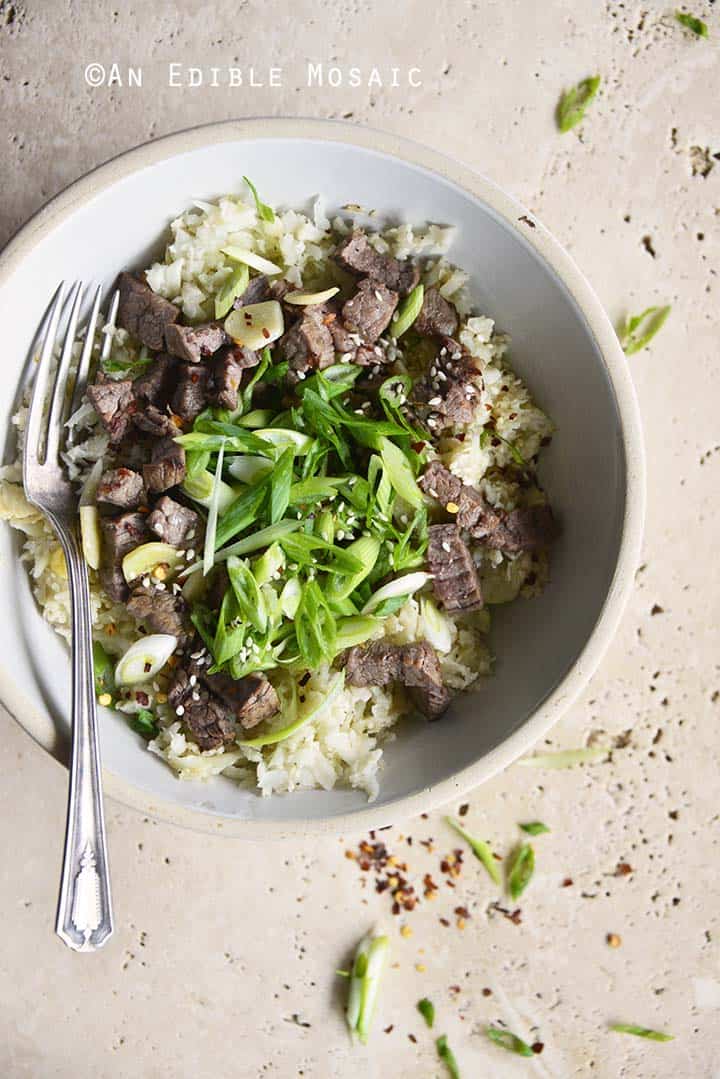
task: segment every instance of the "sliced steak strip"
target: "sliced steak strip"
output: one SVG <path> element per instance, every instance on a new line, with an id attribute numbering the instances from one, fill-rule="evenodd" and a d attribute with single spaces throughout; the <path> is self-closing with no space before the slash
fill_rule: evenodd
<path id="1" fill-rule="evenodd" d="M 427 558 L 429 569 L 433 575 L 433 586 L 435 594 L 444 609 L 450 612 L 466 612 L 480 609 L 484 605 L 477 570 L 471 554 L 463 540 L 456 525 L 450 524 L 445 525 L 439 524 L 430 526 Z"/>
<path id="2" fill-rule="evenodd" d="M 491 533 L 500 525 L 500 513 L 487 503 L 480 491 L 467 484 L 448 470 L 438 459 L 428 465 L 418 482 L 422 490 L 441 503 L 444 508 L 453 515 L 459 528 L 469 531 L 476 539 Z"/>
<path id="3" fill-rule="evenodd" d="M 213 355 L 230 340 L 222 325 L 216 321 L 204 325 L 194 326 L 186 326 L 175 323 L 167 327 L 165 338 L 168 352 L 190 363 L 199 363 Z"/>
<path id="4" fill-rule="evenodd" d="M 187 612 L 187 606 L 182 596 L 174 594 L 170 591 L 139 585 L 133 589 L 126 605 L 131 615 L 147 629 L 154 633 L 170 634 L 178 638 L 179 643 L 186 642 L 190 634 Z"/>
<path id="5" fill-rule="evenodd" d="M 170 438 L 165 438 L 153 446 L 150 463 L 143 466 L 143 476 L 147 489 L 152 492 L 162 492 L 183 482 L 186 474 L 185 450 Z"/>
<path id="6" fill-rule="evenodd" d="M 442 344 L 438 355 L 430 369 L 429 374 L 415 384 L 413 392 L 414 399 L 417 403 L 426 405 L 428 410 L 427 424 L 435 434 L 449 426 L 466 424 L 470 422 L 480 401 L 481 376 L 467 352 L 452 338 L 441 338 Z"/>
<path id="7" fill-rule="evenodd" d="M 185 423 L 191 423 L 207 406 L 209 398 L 210 372 L 204 364 L 184 363 L 179 366 L 179 378 L 171 402 L 172 411 Z"/>
<path id="8" fill-rule="evenodd" d="M 238 394 L 244 370 L 258 365 L 260 358 L 257 352 L 243 347 L 233 345 L 222 348 L 213 358 L 211 362 L 210 394 L 212 401 L 220 407 L 231 411 L 237 408 L 239 398 Z"/>
<path id="9" fill-rule="evenodd" d="M 115 506 L 122 509 L 135 509 L 144 500 L 145 492 L 142 476 L 137 472 L 126 467 L 121 467 L 103 472 L 96 494 L 96 502 Z"/>
<path id="10" fill-rule="evenodd" d="M 154 358 L 153 363 L 144 374 L 138 376 L 132 383 L 134 394 L 140 406 L 151 405 L 162 408 L 169 402 L 175 383 L 175 377 L 177 373 L 177 363 L 175 358 L 163 353 Z"/>
<path id="11" fill-rule="evenodd" d="M 137 408 L 131 380 L 111 380 L 107 379 L 88 386 L 87 395 L 108 434 L 111 443 L 116 444 L 124 438 L 130 426 L 133 414 Z"/>
<path id="12" fill-rule="evenodd" d="M 167 495 L 163 495 L 156 503 L 154 508 L 147 518 L 147 526 L 160 540 L 178 548 L 190 548 L 198 546 L 201 533 L 200 517 L 196 512 L 175 501 Z"/>
<path id="13" fill-rule="evenodd" d="M 438 658 L 434 648 L 426 641 L 397 646 L 380 640 L 367 645 L 350 648 L 346 656 L 345 678 L 348 684 L 357 686 L 386 685 L 399 681 L 406 685 L 416 706 L 426 715 L 434 719 L 446 709 L 451 697 L 443 685 Z"/>
<path id="14" fill-rule="evenodd" d="M 398 302 L 398 293 L 389 289 L 382 283 L 371 278 L 365 278 L 360 282 L 356 294 L 344 304 L 342 310 L 343 323 L 350 333 L 359 335 L 362 344 L 368 346 L 373 345 L 388 326 Z"/>
<path id="15" fill-rule="evenodd" d="M 457 310 L 454 305 L 443 297 L 437 288 L 431 287 L 425 291 L 421 310 L 413 326 L 418 333 L 427 336 L 443 336 L 452 338 L 458 329 L 459 321 Z"/>
<path id="16" fill-rule="evenodd" d="M 280 708 L 280 701 L 274 688 L 263 673 L 254 673 L 237 680 L 222 672 L 214 674 L 206 674 L 202 676 L 204 682 L 223 702 L 229 708 L 244 729 L 250 729 L 276 714 Z"/>
<path id="17" fill-rule="evenodd" d="M 437 718 L 444 713 L 450 702 L 450 693 L 443 684 L 439 661 L 435 650 L 427 641 L 419 641 L 402 646 L 402 663 L 401 680 L 409 689 L 411 698 L 418 710 L 431 719 Z"/>
<path id="18" fill-rule="evenodd" d="M 116 323 L 152 351 L 159 351 L 163 349 L 166 329 L 178 319 L 180 312 L 176 306 L 155 293 L 145 282 L 126 272 L 119 274 L 115 286 L 119 291 L 119 303 Z"/>
<path id="19" fill-rule="evenodd" d="M 339 245 L 334 256 L 336 260 L 343 268 L 356 275 L 370 277 L 383 284 L 388 288 L 403 295 L 409 293 L 419 282 L 419 269 L 409 260 L 399 260 L 391 256 L 378 253 L 370 243 L 366 234 L 362 230 L 357 230 Z"/>
<path id="20" fill-rule="evenodd" d="M 153 405 L 148 405 L 144 410 L 136 412 L 133 416 L 133 421 L 136 428 L 156 438 L 173 437 L 181 433 L 181 429 L 173 416 Z"/>
<path id="21" fill-rule="evenodd" d="M 334 363 L 335 355 L 332 335 L 324 319 L 326 314 L 319 308 L 309 307 L 302 316 L 283 336 L 278 343 L 279 356 L 289 364 L 288 376 L 291 382 L 301 380 L 309 370 L 322 369 Z"/>
<path id="22" fill-rule="evenodd" d="M 559 536 L 559 527 L 549 505 L 536 505 L 516 509 L 501 516 L 499 527 L 484 538 L 484 542 L 489 547 L 502 550 L 507 553 L 516 553 L 524 551 L 535 551 L 547 546 Z"/>
<path id="23" fill-rule="evenodd" d="M 203 685 L 199 684 L 185 695 L 182 704 L 178 701 L 176 708 L 181 708 L 182 722 L 187 734 L 198 746 L 201 751 L 216 749 L 235 741 L 237 732 L 235 723 L 226 706 Z"/>
<path id="24" fill-rule="evenodd" d="M 103 543 L 100 577 L 103 588 L 111 599 L 124 602 L 129 593 L 122 570 L 122 560 L 125 555 L 147 540 L 148 534 L 145 515 L 137 512 L 131 512 L 111 517 L 102 517 L 100 521 Z"/>

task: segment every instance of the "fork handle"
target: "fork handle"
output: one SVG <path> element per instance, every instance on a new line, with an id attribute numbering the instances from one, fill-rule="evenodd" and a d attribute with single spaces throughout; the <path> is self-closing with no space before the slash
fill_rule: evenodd
<path id="1" fill-rule="evenodd" d="M 62 875 L 56 922 L 56 934 L 72 949 L 85 952 L 99 949 L 113 933 L 112 908 L 101 785 L 101 770 L 95 696 L 89 587 L 87 571 L 75 528 L 52 518 L 65 555 L 69 580 L 72 620 L 72 745 L 68 805 Z"/>

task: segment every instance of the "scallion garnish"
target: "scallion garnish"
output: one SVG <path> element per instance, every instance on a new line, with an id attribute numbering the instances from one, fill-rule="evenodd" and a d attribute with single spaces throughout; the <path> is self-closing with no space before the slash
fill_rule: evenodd
<path id="1" fill-rule="evenodd" d="M 435 1008 L 432 1002 L 428 998 L 424 998 L 417 1002 L 416 1006 L 429 1028 L 433 1027 L 435 1016 Z"/>
<path id="2" fill-rule="evenodd" d="M 556 117 L 558 128 L 564 134 L 581 122 L 589 105 L 598 92 L 601 80 L 599 76 L 595 76 L 584 79 L 575 86 L 562 94 L 557 107 Z"/>
<path id="3" fill-rule="evenodd" d="M 677 22 L 697 36 L 707 38 L 708 36 L 708 28 L 705 22 L 699 18 L 688 13 L 676 11 L 675 16 Z"/>
<path id="4" fill-rule="evenodd" d="M 376 935 L 368 934 L 361 941 L 357 949 L 351 972 L 346 1017 L 348 1025 L 352 1033 L 357 1034 L 361 1042 L 366 1043 L 377 1001 L 382 975 L 387 961 L 389 949 L 389 938 L 385 935 Z"/>
<path id="5" fill-rule="evenodd" d="M 572 767 L 577 764 L 590 763 L 607 755 L 609 748 L 596 746 L 578 749 L 568 750 L 551 753 L 537 754 L 519 759 L 516 764 L 527 767 L 537 767 L 551 769 L 560 769 Z"/>
<path id="6" fill-rule="evenodd" d="M 457 1061 L 448 1043 L 446 1035 L 443 1035 L 436 1040 L 436 1048 L 439 1058 L 445 1065 L 452 1079 L 462 1079 Z"/>
<path id="7" fill-rule="evenodd" d="M 263 220 L 267 222 L 273 222 L 275 219 L 275 214 L 271 207 L 261 201 L 254 185 L 246 175 L 242 178 L 249 188 L 253 196 L 258 216 Z"/>
<path id="8" fill-rule="evenodd" d="M 609 1028 L 614 1032 L 624 1033 L 651 1040 L 662 1042 L 666 1042 L 674 1040 L 674 1036 L 669 1034 L 644 1027 L 631 1024 L 614 1024 Z"/>
<path id="9" fill-rule="evenodd" d="M 507 874 L 508 891 L 513 900 L 517 900 L 527 887 L 533 875 L 535 863 L 534 850 L 530 843 L 521 845 L 514 853 L 508 865 Z"/>
<path id="10" fill-rule="evenodd" d="M 508 1051 L 524 1057 L 531 1057 L 535 1055 L 531 1047 L 522 1039 L 508 1030 L 492 1026 L 487 1029 L 487 1037 L 497 1045 Z"/>
<path id="11" fill-rule="evenodd" d="M 671 305 L 652 306 L 635 316 L 628 317 L 619 332 L 620 343 L 626 355 L 632 355 L 646 347 L 663 326 L 671 311 Z"/>
<path id="12" fill-rule="evenodd" d="M 455 820 L 449 816 L 445 818 L 447 823 L 468 843 L 475 855 L 485 868 L 495 884 L 499 885 L 501 881 L 500 870 L 489 845 L 485 842 L 474 837 L 469 833 Z"/>
<path id="13" fill-rule="evenodd" d="M 549 833 L 550 829 L 542 822 L 538 821 L 520 824 L 520 828 L 526 833 L 530 835 L 535 836 L 542 834 Z"/>

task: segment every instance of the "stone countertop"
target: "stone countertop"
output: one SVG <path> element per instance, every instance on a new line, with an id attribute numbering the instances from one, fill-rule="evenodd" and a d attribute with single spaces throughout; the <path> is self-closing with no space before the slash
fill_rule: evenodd
<path id="1" fill-rule="evenodd" d="M 471 794 L 465 822 L 505 852 L 519 839 L 518 821 L 542 819 L 553 831 L 534 840 L 539 866 L 514 921 L 492 906 L 498 893 L 468 851 L 458 877 L 441 870 L 440 858 L 459 845 L 437 814 L 379 834 L 419 888 L 427 871 L 438 885 L 438 897 L 397 918 L 369 872 L 347 856 L 362 836 L 258 846 L 179 831 L 110 803 L 108 817 L 118 929 L 107 950 L 91 958 L 70 954 L 52 934 L 66 796 L 66 775 L 7 716 L 1 718 L 7 763 L 0 793 L 5 938 L 0 959 L 0 1073 L 8 1079 L 142 1077 L 440 1077 L 433 1037 L 446 1032 L 465 1077 L 500 1076 L 708 1079 L 720 1075 L 720 974 L 717 777 L 720 706 L 717 543 L 720 377 L 717 353 L 720 246 L 720 13 L 710 0 L 690 5 L 710 26 L 710 40 L 698 40 L 674 22 L 673 5 L 585 0 L 412 3 L 337 1 L 173 3 L 5 0 L 0 3 L 1 128 L 5 164 L 0 232 L 2 242 L 49 197 L 96 164 L 140 142 L 196 123 L 244 115 L 305 115 L 341 118 L 421 139 L 483 171 L 529 206 L 573 254 L 615 320 L 652 304 L 672 303 L 672 315 L 649 349 L 630 358 L 649 447 L 649 504 L 642 567 L 615 641 L 586 692 L 545 742 L 556 750 L 597 740 L 614 745 L 610 761 L 554 773 L 513 767 Z M 370 1045 L 352 1049 L 342 1022 L 343 983 L 333 975 L 363 931 L 382 916 L 390 927 L 393 957 Z M 562 89 L 597 71 L 604 78 L 601 93 L 581 127 L 561 137 L 554 127 L 553 109 Z M 89 62 L 143 66 L 143 87 L 88 88 L 83 73 Z M 489 1044 L 484 1027 L 499 1021 L 545 1049 L 530 1062 Z M 306 62 L 360 68 L 361 86 L 306 87 Z M 209 67 L 254 66 L 256 87 L 209 86 Z M 676 1041 L 664 1045 L 608 1032 L 615 1020 L 673 1031 Z M 167 86 L 167 63 L 204 67 L 206 84 L 197 89 Z M 421 87 L 391 87 L 391 66 L 421 68 Z M 425 995 L 437 1006 L 436 1031 L 428 1032 L 414 1006 Z M 270 66 L 283 68 L 283 86 L 268 86 Z M 368 87 L 376 66 L 385 85 Z"/>

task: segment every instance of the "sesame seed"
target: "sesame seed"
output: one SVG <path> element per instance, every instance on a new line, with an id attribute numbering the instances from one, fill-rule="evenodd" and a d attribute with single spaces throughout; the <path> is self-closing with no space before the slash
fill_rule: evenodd
<path id="1" fill-rule="evenodd" d="M 175 710 L 176 715 L 177 715 L 181 717 L 185 714 L 185 709 L 183 705 L 178 705 Z"/>
<path id="2" fill-rule="evenodd" d="M 189 676 L 189 682 L 190 686 L 195 686 L 197 683 L 197 676 L 193 674 Z"/>

